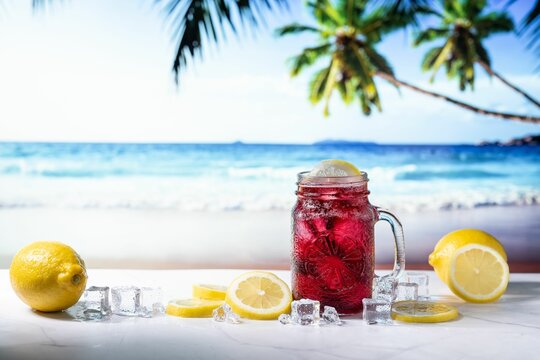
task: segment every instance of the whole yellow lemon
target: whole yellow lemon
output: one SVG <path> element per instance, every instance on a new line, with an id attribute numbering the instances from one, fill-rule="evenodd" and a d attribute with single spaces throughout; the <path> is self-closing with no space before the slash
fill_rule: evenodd
<path id="1" fill-rule="evenodd" d="M 21 249 L 15 256 L 10 267 L 10 278 L 12 287 L 19 298 L 33 309 L 44 312 L 52 312 L 66 309 L 75 304 L 85 290 L 87 275 L 84 262 L 72 248 L 60 242 L 39 241 L 30 244 Z"/>

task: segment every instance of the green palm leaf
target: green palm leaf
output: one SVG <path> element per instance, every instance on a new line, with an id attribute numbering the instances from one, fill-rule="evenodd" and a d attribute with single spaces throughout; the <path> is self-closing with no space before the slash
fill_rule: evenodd
<path id="1" fill-rule="evenodd" d="M 307 48 L 302 51 L 302 53 L 294 57 L 290 60 L 292 64 L 291 69 L 291 76 L 293 77 L 298 75 L 305 67 L 313 65 L 315 62 L 323 56 L 329 54 L 332 47 L 332 43 L 327 43 L 325 44 L 311 48 Z"/>
<path id="2" fill-rule="evenodd" d="M 225 36 L 226 26 L 237 34 L 237 24 L 248 22 L 254 29 L 262 22 L 263 14 L 277 7 L 283 8 L 287 7 L 287 0 L 156 0 L 164 5 L 164 9 L 171 22 L 178 45 L 173 64 L 173 70 L 177 83 L 181 71 L 187 64 L 189 58 L 201 57 L 203 53 L 203 48 L 207 42 L 216 43 Z"/>
<path id="3" fill-rule="evenodd" d="M 311 0 L 307 2 L 307 7 L 311 10 L 312 14 L 317 20 L 321 24 L 330 28 L 336 28 L 345 24 L 344 20 L 341 16 L 338 11 L 329 0 Z"/>
<path id="4" fill-rule="evenodd" d="M 414 46 L 418 46 L 425 43 L 430 42 L 436 39 L 448 37 L 448 36 L 450 32 L 448 28 L 428 28 L 418 33 L 415 38 L 414 42 Z"/>
<path id="5" fill-rule="evenodd" d="M 292 34 L 298 34 L 303 32 L 322 33 L 322 30 L 318 28 L 312 26 L 304 25 L 296 23 L 293 23 L 276 29 L 275 33 L 279 36 L 282 36 Z"/>
<path id="6" fill-rule="evenodd" d="M 318 71 L 314 74 L 309 84 L 309 100 L 314 104 L 318 103 L 322 99 L 328 78 L 333 62 L 331 62 L 329 66 Z"/>

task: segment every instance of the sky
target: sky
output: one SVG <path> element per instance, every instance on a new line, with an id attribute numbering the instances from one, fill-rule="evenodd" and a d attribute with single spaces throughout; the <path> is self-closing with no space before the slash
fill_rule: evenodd
<path id="1" fill-rule="evenodd" d="M 390 143 L 476 143 L 483 140 L 503 140 L 540 132 L 538 126 L 479 116 L 440 101 L 403 89 L 399 92 L 384 82 L 378 82 L 384 112 L 365 117 L 355 104 L 344 106 L 337 95 L 332 100 L 330 118 L 323 117 L 322 105 L 314 106 L 306 99 L 310 72 L 294 79 L 290 78 L 286 61 L 304 47 L 316 44 L 317 38 L 307 35 L 279 39 L 272 33 L 275 27 L 295 21 L 308 23 L 312 21 L 300 2 L 294 2 L 289 12 L 276 12 L 256 36 L 248 30 L 239 40 L 230 36 L 226 42 L 210 48 L 203 60 L 192 63 L 180 79 L 180 87 L 175 85 L 171 68 L 175 48 L 171 29 L 153 0 L 75 0 L 60 2 L 43 12 L 33 13 L 29 0 L 0 0 L 0 141 L 163 142 L 190 142 L 308 143 L 328 139 Z M 420 70 L 421 58 L 428 47 L 411 48 L 411 34 L 399 31 L 382 42 L 377 49 L 391 61 L 399 78 L 486 108 L 507 112 L 539 114 L 530 104 L 495 79 L 479 76 L 474 92 L 462 92 L 441 73 L 433 84 L 428 83 L 430 75 Z M 534 70 L 540 60 L 525 48 L 524 42 L 513 35 L 498 35 L 486 41 L 495 69 L 536 97 L 540 97 L 540 77 Z M 518 20 L 528 9 L 529 1 L 519 1 L 509 9 Z"/>

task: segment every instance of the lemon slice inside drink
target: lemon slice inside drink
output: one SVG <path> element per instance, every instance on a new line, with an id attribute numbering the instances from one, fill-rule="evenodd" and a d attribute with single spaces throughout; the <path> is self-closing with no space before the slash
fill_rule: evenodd
<path id="1" fill-rule="evenodd" d="M 192 294 L 194 298 L 213 300 L 224 300 L 226 296 L 227 287 L 225 286 L 209 284 L 193 284 L 192 289 Z"/>
<path id="2" fill-rule="evenodd" d="M 441 303 L 425 301 L 400 301 L 392 304 L 392 318 L 399 321 L 421 323 L 433 323 L 450 321 L 458 317 L 459 313 L 455 307 Z"/>
<path id="3" fill-rule="evenodd" d="M 251 271 L 243 274 L 237 277 L 229 286 L 227 292 L 226 301 L 231 307 L 233 311 L 242 317 L 250 319 L 269 320 L 278 318 L 280 314 L 286 313 L 290 312 L 290 306 L 292 299 L 292 294 L 287 284 L 274 274 L 269 272 L 259 271 Z"/>
<path id="4" fill-rule="evenodd" d="M 191 299 L 178 299 L 176 300 L 171 300 L 167 305 L 166 310 L 166 314 L 176 316 L 182 317 L 199 318 L 212 317 L 212 311 L 222 305 L 224 301 L 220 300 Z"/>
<path id="5" fill-rule="evenodd" d="M 324 160 L 317 164 L 309 174 L 310 176 L 319 177 L 331 177 L 354 176 L 361 175 L 361 172 L 351 163 L 344 160 L 331 159 L 327 160 Z"/>

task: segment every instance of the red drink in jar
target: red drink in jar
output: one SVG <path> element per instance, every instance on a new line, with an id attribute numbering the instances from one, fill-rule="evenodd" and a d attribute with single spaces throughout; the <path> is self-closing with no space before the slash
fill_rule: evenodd
<path id="1" fill-rule="evenodd" d="M 396 259 L 393 276 L 399 276 L 404 267 L 403 240 L 401 225 L 393 215 L 370 204 L 368 199 L 367 174 L 334 177 L 310 176 L 308 172 L 299 174 L 297 196 L 297 202 L 293 210 L 292 245 L 292 279 L 293 297 L 297 299 L 306 298 L 320 301 L 322 306 L 326 305 L 335 307 L 340 314 L 354 314 L 362 311 L 362 299 L 371 297 L 372 285 L 374 273 L 374 225 L 379 219 L 389 221 L 395 234 L 396 246 Z"/>

